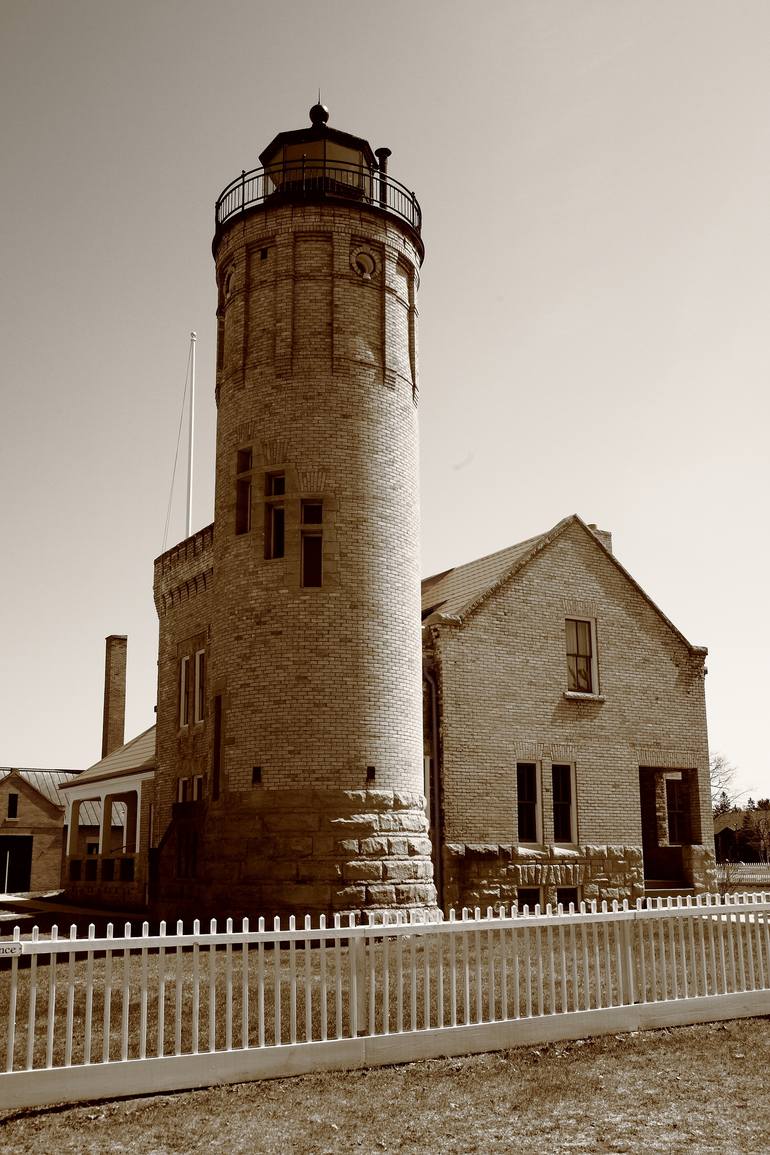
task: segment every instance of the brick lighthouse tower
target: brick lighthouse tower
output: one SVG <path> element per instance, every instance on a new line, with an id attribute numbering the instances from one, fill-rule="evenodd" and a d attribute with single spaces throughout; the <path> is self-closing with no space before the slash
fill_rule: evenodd
<path id="1" fill-rule="evenodd" d="M 196 705 L 203 715 L 196 806 L 174 807 L 178 861 L 195 853 L 184 883 L 160 884 L 170 899 L 245 915 L 434 908 L 435 893 L 423 793 L 416 336 L 416 292 L 423 251 L 418 201 L 387 172 L 388 149 L 373 151 L 367 141 L 330 127 L 325 106 L 312 107 L 308 128 L 279 134 L 260 155 L 261 167 L 234 180 L 217 200 L 214 248 L 218 294 L 216 491 L 213 540 L 202 545 L 211 562 L 196 641 L 189 656 L 190 680 L 197 653 L 205 651 L 205 693 Z M 163 761 L 162 717 L 159 704 L 159 770 Z M 183 676 L 181 696 L 200 693 Z M 166 645 L 167 662 L 181 652 Z"/>

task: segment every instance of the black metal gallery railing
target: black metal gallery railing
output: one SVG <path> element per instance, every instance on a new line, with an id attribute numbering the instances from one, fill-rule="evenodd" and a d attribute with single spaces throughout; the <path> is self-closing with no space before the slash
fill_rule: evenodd
<path id="1" fill-rule="evenodd" d="M 306 158 L 301 160 L 245 171 L 225 188 L 216 202 L 215 221 L 217 231 L 227 221 L 250 208 L 272 200 L 294 200 L 341 199 L 354 201 L 387 211 L 407 222 L 419 236 L 421 229 L 421 210 L 414 193 L 389 175 L 373 172 L 364 166 Z"/>

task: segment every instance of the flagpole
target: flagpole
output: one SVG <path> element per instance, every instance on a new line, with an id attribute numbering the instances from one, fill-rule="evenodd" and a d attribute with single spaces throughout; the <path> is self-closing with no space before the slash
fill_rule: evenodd
<path id="1" fill-rule="evenodd" d="M 191 345 L 190 355 L 191 365 L 191 381 L 189 415 L 188 462 L 187 497 L 186 532 L 187 537 L 191 536 L 192 528 L 193 459 L 194 455 L 193 439 L 194 431 L 195 376 L 195 358 L 197 334 L 193 330 L 190 335 Z"/>

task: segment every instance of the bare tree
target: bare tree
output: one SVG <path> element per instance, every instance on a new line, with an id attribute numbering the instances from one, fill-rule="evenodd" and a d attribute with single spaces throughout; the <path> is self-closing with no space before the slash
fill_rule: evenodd
<path id="1" fill-rule="evenodd" d="M 729 804 L 728 809 L 735 807 L 739 796 L 735 788 L 735 781 L 736 769 L 723 754 L 716 752 L 710 756 L 710 776 L 712 808 L 720 813 L 725 813 L 725 801 Z"/>

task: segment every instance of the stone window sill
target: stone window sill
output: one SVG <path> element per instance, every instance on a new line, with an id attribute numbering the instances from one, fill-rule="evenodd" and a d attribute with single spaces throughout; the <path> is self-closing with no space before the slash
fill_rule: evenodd
<path id="1" fill-rule="evenodd" d="M 568 700 L 603 703 L 607 700 L 604 695 L 589 693 L 569 691 L 565 691 L 563 697 Z"/>

